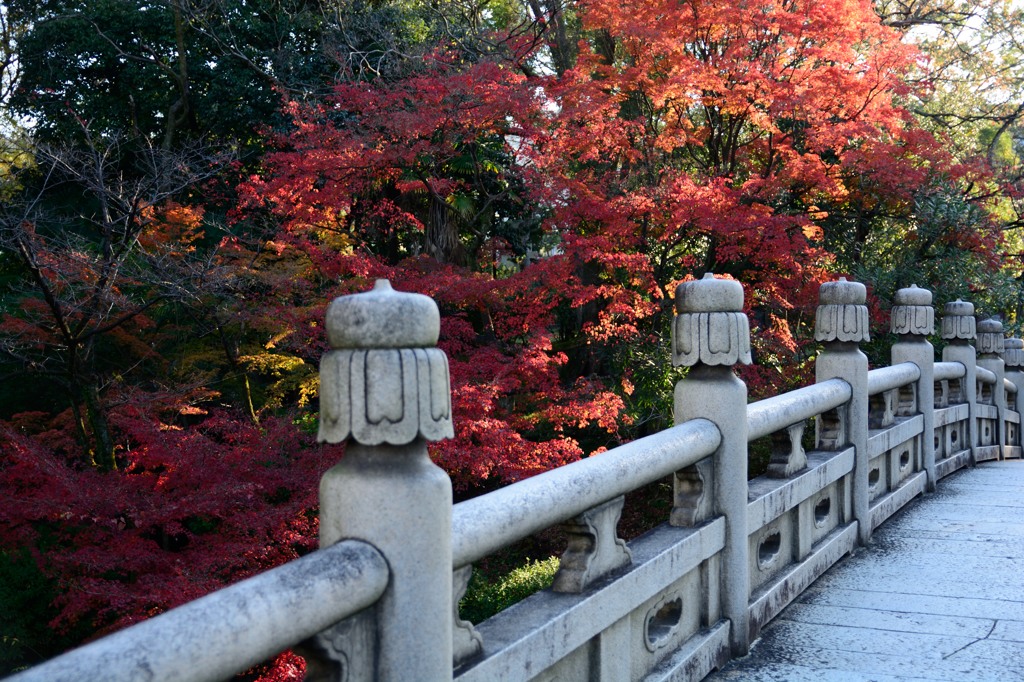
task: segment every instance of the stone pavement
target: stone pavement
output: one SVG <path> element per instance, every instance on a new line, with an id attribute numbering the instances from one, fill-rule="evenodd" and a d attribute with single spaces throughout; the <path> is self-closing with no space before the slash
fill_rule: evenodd
<path id="1" fill-rule="evenodd" d="M 942 680 L 962 682 L 1024 682 L 1024 461 L 985 462 L 974 469 L 957 472 L 939 482 L 939 491 L 916 501 L 876 530 L 870 546 L 839 562 L 763 630 L 750 655 L 707 677 L 705 682 L 732 680 L 788 682 Z"/>

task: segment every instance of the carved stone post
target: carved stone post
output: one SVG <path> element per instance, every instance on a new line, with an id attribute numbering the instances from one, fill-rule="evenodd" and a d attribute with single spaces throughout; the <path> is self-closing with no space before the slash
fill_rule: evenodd
<path id="1" fill-rule="evenodd" d="M 331 679 L 359 679 L 368 673 L 378 680 L 452 680 L 452 622 L 451 483 L 446 473 L 431 462 L 425 442 L 453 437 L 447 357 L 436 346 L 440 322 L 437 306 L 428 296 L 394 292 L 387 280 L 378 280 L 373 291 L 335 299 L 327 311 L 327 331 L 332 350 L 321 359 L 320 440 L 332 443 L 347 441 L 344 459 L 324 474 L 320 487 L 320 540 L 323 547 L 345 538 L 358 538 L 376 546 L 387 560 L 391 572 L 389 584 L 376 609 L 376 670 L 355 670 L 350 660 L 363 654 L 343 648 L 366 646 L 365 635 L 347 638 L 322 635 L 318 644 L 335 663 Z"/>
<path id="2" fill-rule="evenodd" d="M 964 401 L 968 404 L 967 439 L 970 449 L 970 462 L 973 467 L 976 463 L 976 449 L 979 443 L 977 432 L 977 359 L 975 347 L 969 343 L 976 337 L 976 323 L 973 303 L 958 300 L 945 304 L 942 322 L 942 338 L 948 343 L 943 350 L 943 362 L 959 362 L 966 368 L 961 389 Z"/>
<path id="3" fill-rule="evenodd" d="M 993 401 L 998 413 L 996 428 L 996 442 L 999 446 L 1000 459 L 1004 458 L 1006 439 L 1005 417 L 1006 405 L 1006 393 L 1004 385 L 1005 371 L 1005 363 L 1001 356 L 1004 350 L 1004 333 L 1001 321 L 995 317 L 981 321 L 977 326 L 977 337 L 978 365 L 992 372 L 996 378 L 992 390 Z"/>
<path id="4" fill-rule="evenodd" d="M 750 364 L 749 325 L 743 310 L 743 288 L 737 281 L 715 279 L 709 272 L 702 280 L 679 284 L 676 293 L 676 316 L 673 329 L 673 365 L 692 367 L 687 377 L 676 384 L 674 415 L 676 424 L 703 417 L 715 423 L 722 434 L 721 444 L 712 457 L 711 472 L 704 468 L 701 477 L 705 481 L 677 480 L 676 499 L 692 497 L 695 482 L 703 491 L 707 475 L 711 475 L 711 506 L 713 513 L 726 518 L 726 536 L 722 564 L 721 592 L 723 613 L 731 622 L 730 636 L 733 655 L 745 655 L 749 648 L 748 604 L 750 587 L 747 517 L 747 388 L 731 369 L 737 363 Z"/>
<path id="5" fill-rule="evenodd" d="M 867 379 L 868 363 L 858 344 L 869 339 L 868 311 L 866 305 L 866 289 L 863 284 L 842 279 L 838 281 L 825 283 L 820 286 L 815 331 L 815 339 L 825 344 L 816 361 L 816 381 L 820 382 L 835 378 L 844 379 L 852 388 L 851 401 L 841 410 L 839 436 L 834 444 L 840 448 L 845 442 L 855 447 L 854 477 L 852 489 L 853 515 L 858 524 L 858 537 L 861 544 L 867 544 L 871 536 L 868 472 L 869 468 L 867 444 L 868 430 L 868 396 Z"/>
<path id="6" fill-rule="evenodd" d="M 1016 399 L 1013 405 L 1006 406 L 1019 412 L 1024 405 L 1024 341 L 1016 338 L 1006 338 L 1004 342 L 1004 350 L 1003 357 L 1005 365 L 1006 378 L 1012 382 L 1017 388 Z"/>
<path id="7" fill-rule="evenodd" d="M 916 387 L 917 408 L 923 419 L 923 432 L 921 440 L 921 449 L 924 469 L 926 473 L 926 490 L 934 492 L 937 480 L 935 461 L 934 394 L 934 349 L 926 337 L 934 332 L 934 311 L 931 292 L 914 286 L 896 291 L 891 317 L 891 331 L 899 336 L 899 341 L 891 347 L 891 361 L 893 365 L 905 362 L 912 362 L 920 368 L 920 377 Z"/>

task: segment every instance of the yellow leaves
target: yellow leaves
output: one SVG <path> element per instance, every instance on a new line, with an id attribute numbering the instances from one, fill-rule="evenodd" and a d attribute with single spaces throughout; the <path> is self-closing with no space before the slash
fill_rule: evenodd
<path id="1" fill-rule="evenodd" d="M 294 356 L 267 354 L 247 355 L 239 357 L 238 361 L 250 371 L 273 378 L 278 379 L 306 364 L 302 359 Z M 272 347 L 269 343 L 267 347 Z"/>
<path id="2" fill-rule="evenodd" d="M 273 335 L 269 341 L 263 346 L 267 350 L 273 350 L 279 343 L 293 334 L 295 330 L 290 328 L 281 331 Z M 255 356 L 246 356 L 249 357 L 257 357 Z"/>
<path id="3" fill-rule="evenodd" d="M 260 353 L 260 354 L 240 356 L 237 360 L 247 371 L 260 376 L 269 381 L 264 390 L 263 402 L 265 408 L 278 408 L 288 404 L 294 404 L 304 408 L 319 392 L 319 375 L 317 369 L 298 357 L 284 354 Z"/>

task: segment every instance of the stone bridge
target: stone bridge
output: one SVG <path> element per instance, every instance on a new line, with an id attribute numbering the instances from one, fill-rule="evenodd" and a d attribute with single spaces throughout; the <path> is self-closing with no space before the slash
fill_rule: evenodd
<path id="1" fill-rule="evenodd" d="M 822 285 L 814 335 L 821 344 L 814 385 L 752 403 L 732 367 L 751 361 L 741 285 L 710 277 L 678 287 L 671 353 L 673 364 L 691 367 L 675 388 L 675 427 L 453 506 L 448 477 L 429 461 L 425 442 L 452 436 L 447 360 L 437 347 L 439 312 L 429 297 L 393 292 L 385 281 L 367 293 L 336 299 L 327 314 L 331 350 L 321 363 L 321 439 L 348 442 L 347 455 L 321 480 L 321 550 L 17 674 L 11 680 L 220 680 L 295 645 L 307 658 L 310 678 L 328 680 L 544 680 L 859 679 L 1024 680 L 1024 624 L 1022 486 L 1019 396 L 1024 385 L 1024 342 L 1006 338 L 998 320 L 976 321 L 972 304 L 957 300 L 943 309 L 941 361 L 927 339 L 936 325 L 931 292 L 913 287 L 896 293 L 890 366 L 871 369 L 858 344 L 869 339 L 864 285 L 843 280 Z M 562 523 L 570 539 L 553 586 L 478 624 L 460 620 L 455 609 L 476 561 L 526 536 Z M 615 533 L 624 494 L 670 476 L 673 487 L 671 513 L 662 525 L 627 544 Z M 748 482 L 748 449 L 753 442 L 772 448 L 769 472 Z"/>

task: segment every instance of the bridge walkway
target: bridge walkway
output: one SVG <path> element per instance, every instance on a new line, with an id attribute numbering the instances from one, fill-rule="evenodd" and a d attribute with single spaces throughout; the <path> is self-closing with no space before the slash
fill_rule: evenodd
<path id="1" fill-rule="evenodd" d="M 871 544 L 836 564 L 764 629 L 749 654 L 706 678 L 706 682 L 733 680 L 793 682 L 860 681 L 893 682 L 897 681 L 1024 682 L 1024 461 L 986 462 L 943 478 L 936 493 L 920 498 L 875 531 Z"/>

